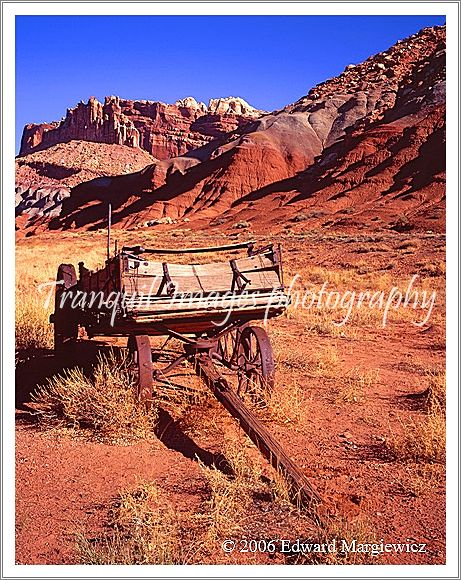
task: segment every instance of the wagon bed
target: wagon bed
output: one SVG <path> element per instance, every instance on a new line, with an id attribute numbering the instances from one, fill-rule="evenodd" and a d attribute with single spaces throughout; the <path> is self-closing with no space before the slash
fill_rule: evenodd
<path id="1" fill-rule="evenodd" d="M 222 247 L 215 250 L 223 252 L 222 248 L 239 249 L 246 246 L 248 253 L 246 257 L 217 262 L 184 264 L 145 260 L 144 253 L 184 253 L 184 250 L 145 250 L 139 247 L 124 248 L 100 270 L 90 271 L 80 262 L 79 269 L 79 290 L 86 293 L 103 293 L 105 300 L 115 293 L 122 297 L 114 321 L 109 307 L 93 313 L 91 308 L 84 308 L 89 334 L 125 334 L 146 327 L 150 335 L 165 334 L 165 326 L 177 332 L 188 334 L 213 331 L 222 324 L 236 321 L 269 319 L 280 314 L 286 309 L 288 299 L 284 293 L 280 249 L 269 246 L 256 251 L 250 243 Z M 194 252 L 210 251 L 208 248 L 199 249 Z"/>

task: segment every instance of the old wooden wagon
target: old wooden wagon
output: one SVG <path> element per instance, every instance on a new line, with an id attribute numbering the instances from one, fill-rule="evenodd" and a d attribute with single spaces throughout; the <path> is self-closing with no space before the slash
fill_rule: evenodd
<path id="1" fill-rule="evenodd" d="M 147 402 L 152 398 L 155 378 L 161 379 L 173 371 L 184 361 L 189 360 L 216 397 L 239 422 L 241 426 L 274 467 L 283 471 L 292 484 L 293 494 L 299 502 L 312 506 L 321 500 L 302 473 L 273 438 L 255 413 L 254 405 L 264 406 L 274 384 L 275 370 L 273 351 L 264 325 L 255 325 L 253 321 L 264 321 L 282 314 L 290 301 L 284 290 L 281 247 L 273 245 L 257 248 L 253 242 L 216 247 L 171 249 L 146 249 L 139 246 L 125 247 L 108 258 L 103 268 L 90 272 L 80 261 L 77 273 L 72 264 L 61 264 L 58 269 L 54 313 L 51 319 L 54 324 L 55 350 L 61 353 L 78 338 L 79 327 L 84 327 L 88 336 L 126 336 L 136 378 L 139 400 Z M 154 368 L 150 336 L 161 335 L 181 340 L 184 348 L 172 362 L 162 368 Z M 165 258 L 172 255 L 203 254 L 208 252 L 233 255 L 231 259 L 201 263 L 180 264 L 173 261 L 151 261 L 146 256 L 161 255 Z M 222 376 L 222 369 L 235 371 L 237 380 L 231 383 Z M 244 249 L 245 255 L 237 256 Z"/>

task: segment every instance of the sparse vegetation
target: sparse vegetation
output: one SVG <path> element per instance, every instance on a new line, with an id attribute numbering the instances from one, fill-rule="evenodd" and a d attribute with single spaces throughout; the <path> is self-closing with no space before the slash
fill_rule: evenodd
<path id="1" fill-rule="evenodd" d="M 309 216 L 304 213 L 300 213 L 296 215 L 290 220 L 293 222 L 300 222 L 305 221 L 309 219 Z"/>
<path id="2" fill-rule="evenodd" d="M 304 422 L 309 405 L 308 400 L 308 395 L 300 382 L 296 380 L 292 380 L 283 385 L 283 388 L 276 388 L 273 392 L 267 404 L 267 411 L 272 419 L 283 424 L 288 424 L 297 425 Z"/>
<path id="3" fill-rule="evenodd" d="M 445 448 L 445 394 L 444 351 L 433 346 L 443 342 L 444 261 L 433 255 L 406 256 L 406 252 L 426 252 L 429 243 L 422 238 L 411 245 L 412 236 L 393 234 L 384 237 L 327 233 L 318 242 L 311 231 L 285 241 L 300 253 L 285 256 L 288 271 L 302 273 L 302 288 L 319 289 L 326 279 L 329 289 L 388 290 L 394 285 L 404 287 L 414 270 L 419 271 L 418 288 L 437 289 L 439 294 L 430 323 L 434 326 L 426 333 L 410 325 L 415 313 L 402 309 L 390 312 L 388 326 L 381 330 L 382 312 L 367 308 L 356 310 L 344 326 L 335 326 L 345 313 L 340 310 L 291 308 L 287 316 L 271 322 L 269 330 L 276 360 L 276 385 L 266 408 L 257 411 L 260 417 L 295 457 L 299 466 L 327 499 L 332 493 L 340 505 L 345 494 L 354 493 L 364 482 L 384 506 L 384 494 L 390 495 L 402 518 L 412 513 L 414 499 L 424 495 L 427 502 L 443 492 Z M 148 481 L 121 492 L 109 510 L 105 534 L 88 530 L 78 536 L 80 562 L 89 564 L 226 563 L 235 562 L 220 550 L 220 542 L 225 536 L 241 537 L 245 531 L 258 539 L 277 529 L 283 536 L 291 532 L 312 541 L 330 541 L 335 538 L 372 542 L 380 525 L 368 505 L 360 504 L 361 516 L 332 517 L 323 531 L 310 532 L 310 524 L 289 502 L 289 488 L 283 476 L 272 470 L 236 427 L 187 365 L 179 366 L 177 375 L 155 384 L 156 400 L 175 420 L 179 429 L 208 455 L 225 456 L 229 465 L 223 471 L 203 465 L 194 467 L 199 484 L 187 485 L 198 505 L 193 508 L 183 507 L 181 491 L 171 491 L 182 476 L 173 469 L 169 483 Z M 157 411 L 139 408 L 130 386 L 132 377 L 125 363 L 117 355 L 115 363 L 107 358 L 98 360 L 93 373 L 74 368 L 52 378 L 35 392 L 35 408 L 40 425 L 53 428 L 52 436 L 73 433 L 83 434 L 79 444 L 89 438 L 122 445 L 135 439 L 155 458 L 164 445 L 152 445 Z M 36 285 L 54 279 L 59 262 L 73 262 L 80 253 L 89 267 L 100 265 L 105 257 L 94 246 L 91 236 L 104 236 L 104 232 L 67 234 L 45 254 L 36 237 L 22 241 L 18 255 L 17 351 L 48 349 L 52 346 L 52 327 L 48 322 L 49 310 L 43 308 L 44 295 L 35 291 Z M 379 564 L 385 561 L 362 553 L 280 556 L 280 564 Z M 158 231 L 154 245 L 206 245 L 211 241 L 191 231 L 180 238 Z M 386 454 L 386 462 L 378 462 L 377 477 L 369 478 L 363 461 L 355 461 L 369 446 Z M 153 246 L 153 232 L 139 230 L 135 235 L 141 245 Z M 337 244 L 331 255 L 319 254 L 320 244 Z M 415 335 L 418 346 L 396 342 L 407 330 L 410 342 Z M 349 432 L 350 444 L 344 452 L 342 434 Z M 359 263 L 356 248 L 370 249 Z M 387 263 L 395 264 L 392 272 L 383 271 Z M 430 522 L 438 529 L 438 512 Z M 187 263 L 190 258 L 178 256 L 178 262 Z M 376 252 L 385 243 L 386 255 Z M 122 241 L 129 233 L 120 232 L 119 245 Z M 207 255 L 197 262 L 218 258 Z M 405 399 L 408 393 L 419 395 L 413 399 Z M 243 556 L 239 563 L 252 563 Z M 263 559 L 255 563 L 276 563 Z M 400 260 L 409 260 L 404 269 Z"/>
<path id="4" fill-rule="evenodd" d="M 250 460 L 244 446 L 245 437 L 241 437 L 236 441 L 224 441 L 224 453 L 232 471 L 232 476 L 227 475 L 218 469 L 213 467 L 210 469 L 201 464 L 201 471 L 208 483 L 210 494 L 205 503 L 205 524 L 207 529 L 206 536 L 209 541 L 221 538 L 229 538 L 244 530 L 248 510 L 252 497 L 252 491 L 258 486 L 261 473 L 259 466 Z"/>
<path id="5" fill-rule="evenodd" d="M 387 442 L 387 446 L 394 455 L 397 460 L 404 461 L 410 461 L 418 463 L 443 463 L 445 459 L 446 429 L 446 419 L 444 411 L 440 405 L 433 402 L 426 415 L 422 415 L 418 419 L 414 419 L 409 421 L 401 418 L 401 431 L 397 433 L 393 433 Z"/>
<path id="6" fill-rule="evenodd" d="M 51 348 L 53 345 L 53 329 L 49 322 L 49 310 L 44 308 L 42 302 L 34 296 L 24 294 L 18 298 L 16 304 L 16 329 L 15 333 L 16 343 L 16 350 L 20 352 Z"/>
<path id="7" fill-rule="evenodd" d="M 240 221 L 235 223 L 232 227 L 235 229 L 246 229 L 250 227 L 250 223 L 248 221 L 242 220 Z"/>
<path id="8" fill-rule="evenodd" d="M 86 376 L 80 368 L 66 369 L 63 374 L 49 378 L 48 384 L 38 387 L 32 398 L 37 405 L 36 413 L 42 424 L 49 425 L 60 425 L 72 428 L 88 429 L 105 438 L 131 438 L 145 437 L 151 434 L 156 418 L 156 409 L 153 405 L 148 409 L 139 404 L 134 384 L 134 378 L 129 370 L 127 355 L 117 355 L 113 352 L 108 356 L 100 356 L 91 377 Z"/>
<path id="9" fill-rule="evenodd" d="M 439 409 L 441 413 L 445 413 L 446 403 L 446 373 L 444 369 L 439 368 L 429 368 L 426 372 L 426 380 L 428 384 L 427 397 L 427 405 L 429 412 L 435 408 L 436 413 Z"/>
<path id="10" fill-rule="evenodd" d="M 370 389 L 377 379 L 379 374 L 378 370 L 365 371 L 359 367 L 355 367 L 344 374 L 341 381 L 342 385 L 338 395 L 337 400 L 349 403 L 363 403 L 366 397 L 369 393 Z"/>
<path id="11" fill-rule="evenodd" d="M 162 565 L 187 563 L 187 558 L 181 543 L 181 529 L 179 519 L 165 494 L 154 483 L 142 482 L 135 489 L 122 491 L 109 513 L 108 532 L 101 537 L 91 540 L 81 533 L 76 537 L 82 564 L 117 564 L 130 565 L 139 564 L 143 565 L 162 564 Z"/>
<path id="12" fill-rule="evenodd" d="M 336 550 L 288 555 L 287 558 L 288 563 L 300 565 L 315 564 L 343 565 L 362 564 L 376 564 L 381 563 L 379 557 L 372 555 L 371 551 L 366 552 L 354 551 L 350 551 L 346 548 L 354 541 L 358 544 L 373 544 L 377 543 L 376 534 L 371 524 L 362 518 L 351 521 L 343 516 L 327 517 L 324 527 L 318 531 L 320 537 L 312 538 L 307 538 L 302 541 L 328 545 L 335 542 Z"/>

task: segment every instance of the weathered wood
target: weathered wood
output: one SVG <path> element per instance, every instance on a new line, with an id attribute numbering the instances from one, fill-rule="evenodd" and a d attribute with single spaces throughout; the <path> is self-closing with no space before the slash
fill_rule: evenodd
<path id="1" fill-rule="evenodd" d="M 196 248 L 168 249 L 146 249 L 140 246 L 129 247 L 125 245 L 122 249 L 123 252 L 127 252 L 135 254 L 140 254 L 144 253 L 153 254 L 174 254 L 215 252 L 233 250 L 248 248 L 254 245 L 255 241 L 250 241 L 220 246 Z"/>
<path id="2" fill-rule="evenodd" d="M 260 308 L 280 306 L 286 307 L 288 303 L 288 299 L 284 293 L 275 293 L 253 294 L 228 296 L 192 297 L 174 298 L 147 296 L 126 296 L 124 303 L 129 311 L 135 311 L 144 309 L 159 313 L 171 313 L 201 309 L 205 311 L 218 311 L 227 310 L 238 311 L 250 307 L 256 307 Z"/>
<path id="3" fill-rule="evenodd" d="M 189 265 L 169 263 L 167 265 L 170 276 L 178 292 L 184 293 L 191 292 L 209 292 L 214 291 L 223 292 L 231 290 L 234 275 L 230 262 L 218 262 L 214 263 Z M 122 277 L 122 282 L 130 293 L 136 292 L 143 293 L 156 293 L 160 288 L 164 274 L 161 262 L 140 262 L 128 258 Z M 281 284 L 278 274 L 275 270 L 273 262 L 265 255 L 258 255 L 234 261 L 238 269 L 249 280 L 248 289 L 254 291 L 265 289 L 278 288 Z"/>
<path id="4" fill-rule="evenodd" d="M 149 322 L 156 323 L 161 323 L 168 326 L 178 320 L 188 320 L 191 324 L 195 319 L 196 321 L 209 319 L 211 328 L 219 327 L 222 323 L 246 316 L 248 318 L 252 317 L 256 320 L 260 320 L 268 317 L 272 317 L 283 312 L 284 308 L 281 306 L 270 308 L 268 312 L 265 307 L 255 308 L 250 307 L 246 308 L 241 308 L 237 311 L 229 314 L 228 310 L 224 309 L 219 310 L 215 309 L 209 311 L 199 310 L 176 312 L 169 311 L 161 313 L 153 312 L 149 311 L 145 312 L 139 311 L 131 316 L 136 320 L 141 320 L 145 323 Z M 118 325 L 120 319 L 116 319 Z"/>
<path id="5" fill-rule="evenodd" d="M 298 506 L 304 508 L 318 524 L 322 523 L 317 508 L 322 501 L 319 495 L 301 471 L 290 458 L 261 422 L 244 404 L 237 394 L 231 390 L 227 382 L 220 374 L 208 355 L 198 355 L 195 360 L 197 373 L 209 387 L 217 399 L 239 423 L 241 427 L 272 466 L 283 474 L 289 485 L 290 497 Z"/>

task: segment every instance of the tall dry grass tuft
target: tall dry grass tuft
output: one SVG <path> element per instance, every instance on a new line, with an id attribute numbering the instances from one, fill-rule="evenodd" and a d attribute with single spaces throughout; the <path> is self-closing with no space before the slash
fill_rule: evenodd
<path id="1" fill-rule="evenodd" d="M 89 429 L 98 435 L 108 439 L 123 438 L 142 438 L 152 434 L 157 416 L 157 409 L 153 405 L 149 410 L 139 403 L 136 392 L 134 378 L 129 368 L 128 354 L 116 354 L 112 351 L 108 356 L 100 355 L 92 376 L 86 376 L 80 368 L 65 370 L 63 374 L 51 378 L 46 385 L 38 387 L 32 397 L 37 406 L 37 416 L 43 425 L 60 425 L 73 428 Z"/>
<path id="2" fill-rule="evenodd" d="M 224 444 L 224 453 L 234 474 L 230 477 L 214 467 L 209 468 L 200 463 L 201 470 L 207 481 L 209 488 L 209 497 L 205 503 L 205 512 L 202 516 L 207 530 L 205 534 L 208 541 L 214 541 L 221 538 L 229 538 L 243 532 L 245 528 L 246 515 L 252 499 L 253 490 L 260 485 L 259 481 L 262 471 L 260 467 L 249 458 L 243 443 L 244 437 L 233 441 L 226 440 Z"/>
<path id="3" fill-rule="evenodd" d="M 446 404 L 446 372 L 444 369 L 436 368 L 428 369 L 425 374 L 428 385 L 427 394 L 427 406 L 429 413 L 432 408 L 439 409 L 443 412 L 445 412 Z"/>
<path id="4" fill-rule="evenodd" d="M 422 416 L 418 421 L 414 420 L 406 422 L 401 421 L 402 429 L 398 434 L 393 433 L 387 442 L 387 446 L 394 455 L 397 460 L 414 462 L 419 463 L 445 463 L 446 435 L 446 423 L 445 410 L 434 400 L 428 410 L 427 414 Z"/>
<path id="5" fill-rule="evenodd" d="M 288 554 L 285 556 L 287 563 L 300 565 L 317 564 L 340 565 L 363 564 L 375 564 L 379 563 L 379 557 L 373 555 L 369 552 L 364 552 L 349 550 L 348 548 L 354 540 L 357 544 L 376 544 L 377 542 L 375 531 L 369 523 L 363 519 L 350 520 L 341 516 L 337 516 L 326 519 L 323 527 L 318 529 L 318 535 L 316 538 L 303 540 L 303 541 L 318 544 L 330 545 L 335 541 L 336 550 L 320 552 L 309 552 L 294 554 Z"/>
<path id="6" fill-rule="evenodd" d="M 82 534 L 77 535 L 77 541 L 81 562 L 85 564 L 118 564 L 131 565 L 136 564 L 145 565 L 160 564 L 164 565 L 173 564 L 185 564 L 187 559 L 181 544 L 181 529 L 180 522 L 176 513 L 165 494 L 153 483 L 143 482 L 134 490 L 121 492 L 117 501 L 109 513 L 109 527 L 111 531 L 96 540 L 89 540 Z"/>
<path id="7" fill-rule="evenodd" d="M 304 422 L 308 413 L 310 407 L 308 399 L 312 394 L 306 395 L 305 388 L 299 381 L 292 379 L 283 383 L 283 388 L 275 388 L 268 401 L 266 410 L 271 419 L 283 424 L 290 424 L 296 426 Z"/>
<path id="8" fill-rule="evenodd" d="M 15 328 L 16 350 L 20 352 L 27 351 L 50 348 L 53 346 L 53 328 L 49 321 L 49 310 L 45 309 L 41 300 L 37 297 L 32 295 L 23 294 L 17 297 L 15 313 Z"/>
<path id="9" fill-rule="evenodd" d="M 401 419 L 402 430 L 398 433 L 392 433 L 387 445 L 398 460 L 427 464 L 438 463 L 444 464 L 445 460 L 446 440 L 446 373 L 444 369 L 437 367 L 426 369 L 425 376 L 428 386 L 425 392 L 425 413 L 416 420 L 412 419 L 405 422 Z"/>

